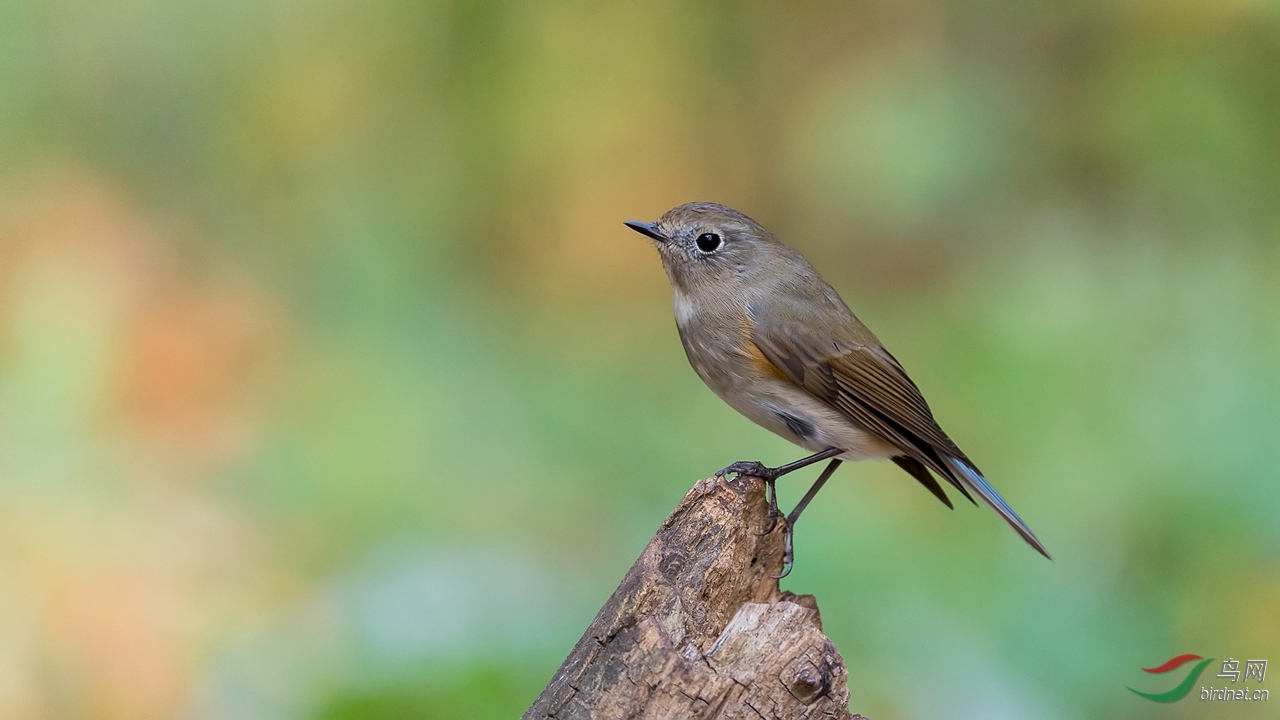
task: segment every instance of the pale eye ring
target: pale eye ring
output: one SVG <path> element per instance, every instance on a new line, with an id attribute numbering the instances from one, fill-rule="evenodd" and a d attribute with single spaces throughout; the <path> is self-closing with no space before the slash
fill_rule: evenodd
<path id="1" fill-rule="evenodd" d="M 722 241 L 720 235 L 713 233 L 703 233 L 697 237 L 696 244 L 699 250 L 705 253 L 713 253 L 721 247 Z"/>

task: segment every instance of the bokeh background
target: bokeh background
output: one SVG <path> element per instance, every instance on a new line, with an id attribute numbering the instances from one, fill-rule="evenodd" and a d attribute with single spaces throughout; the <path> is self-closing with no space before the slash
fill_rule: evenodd
<path id="1" fill-rule="evenodd" d="M 785 463 L 798 451 L 723 407 L 687 367 L 672 321 L 668 288 L 653 248 L 620 224 L 699 198 L 738 206 L 804 251 L 910 370 L 943 423 L 1056 554 L 1046 563 L 987 511 L 944 508 L 888 463 L 844 467 L 798 528 L 798 565 L 783 587 L 819 597 L 826 629 L 848 660 L 853 709 L 879 720 L 903 718 L 1274 718 L 1280 676 L 1266 678 L 1270 704 L 1149 703 L 1124 688 L 1164 691 L 1177 679 L 1140 672 L 1177 654 L 1280 660 L 1280 5 L 1266 0 L 700 3 L 137 0 L 98 2 L 0 0 L 0 717 L 23 719 L 196 719 L 511 718 L 528 707 L 660 522 L 694 481 L 739 458 Z M 1223 687 L 1216 661 L 1196 685 Z M 809 484 L 804 477 L 782 487 L 788 504 Z"/>

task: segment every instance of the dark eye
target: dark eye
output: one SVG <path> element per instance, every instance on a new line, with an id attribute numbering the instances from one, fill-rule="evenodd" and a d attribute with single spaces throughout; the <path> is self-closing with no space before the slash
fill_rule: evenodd
<path id="1" fill-rule="evenodd" d="M 703 233 L 696 240 L 696 244 L 701 251 L 705 253 L 711 253 L 717 250 L 722 245 L 722 239 L 718 234 L 712 233 Z"/>

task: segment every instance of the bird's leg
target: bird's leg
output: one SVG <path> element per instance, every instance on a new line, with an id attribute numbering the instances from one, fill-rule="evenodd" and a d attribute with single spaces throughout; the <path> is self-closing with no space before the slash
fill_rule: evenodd
<path id="1" fill-rule="evenodd" d="M 842 461 L 834 458 L 827 466 L 796 507 L 786 518 L 784 551 L 782 572 L 775 577 L 779 579 L 786 577 L 792 569 L 794 556 L 793 539 L 794 525 L 803 511 L 831 476 Z"/>
<path id="2" fill-rule="evenodd" d="M 777 521 L 781 514 L 778 507 L 777 501 L 776 480 L 769 479 L 765 481 L 766 485 L 768 509 L 767 516 L 770 524 L 756 535 L 762 536 L 770 534 L 776 525 Z"/>
<path id="3" fill-rule="evenodd" d="M 717 472 L 714 477 L 721 478 L 730 473 L 758 477 L 766 481 L 770 524 L 761 534 L 765 535 L 772 531 L 780 514 L 778 507 L 775 482 L 779 477 L 842 453 L 840 448 L 829 448 L 812 455 L 776 468 L 769 468 L 757 461 L 739 461 Z"/>
<path id="4" fill-rule="evenodd" d="M 830 448 L 785 465 L 774 468 L 769 468 L 757 461 L 739 461 L 717 472 L 715 476 L 720 479 L 731 473 L 756 477 L 768 481 L 772 481 L 794 471 L 808 466 L 842 453 L 843 449 L 835 448 Z"/>

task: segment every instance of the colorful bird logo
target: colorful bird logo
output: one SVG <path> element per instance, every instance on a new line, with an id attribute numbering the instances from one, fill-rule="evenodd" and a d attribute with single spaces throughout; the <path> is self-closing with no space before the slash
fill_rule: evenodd
<path id="1" fill-rule="evenodd" d="M 1166 703 L 1178 701 L 1187 695 L 1203 670 L 1214 658 L 1202 659 L 1202 656 L 1191 654 L 1184 654 L 1172 658 L 1159 666 L 1150 668 L 1141 668 L 1147 673 L 1167 673 L 1193 660 L 1200 660 L 1179 684 L 1170 690 L 1162 693 L 1147 693 L 1129 687 L 1130 690 L 1138 695 L 1153 701 Z"/>

